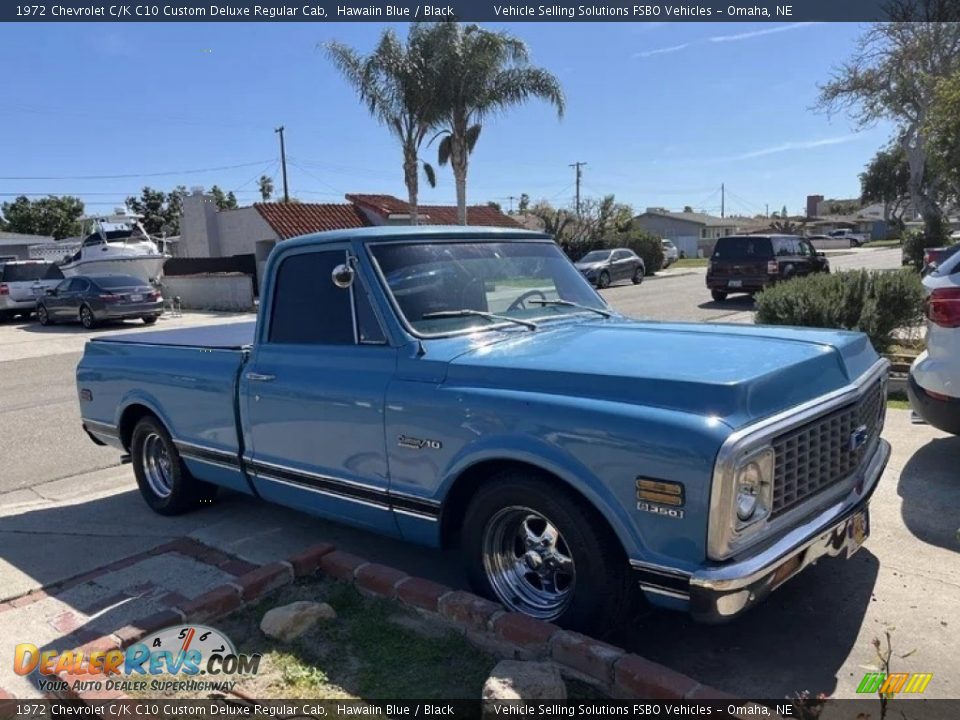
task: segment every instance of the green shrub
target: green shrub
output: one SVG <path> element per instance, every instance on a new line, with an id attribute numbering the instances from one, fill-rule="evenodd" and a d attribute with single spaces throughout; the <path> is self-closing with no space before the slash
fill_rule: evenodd
<path id="1" fill-rule="evenodd" d="M 663 248 L 660 238 L 643 231 L 633 230 L 621 237 L 621 246 L 632 249 L 635 253 L 643 259 L 647 275 L 652 275 L 663 267 L 664 259 Z"/>
<path id="2" fill-rule="evenodd" d="M 881 352 L 893 344 L 893 334 L 897 329 L 913 326 L 921 322 L 924 293 L 919 277 L 911 270 L 870 272 L 862 270 L 830 274 L 819 274 L 778 284 L 758 295 L 756 301 L 757 311 L 755 322 L 759 324 L 790 325 L 863 331 L 867 334 L 876 349 Z"/>
<path id="3" fill-rule="evenodd" d="M 904 261 L 917 271 L 922 270 L 924 249 L 931 246 L 928 240 L 922 231 L 915 230 L 904 233 L 902 244 Z"/>

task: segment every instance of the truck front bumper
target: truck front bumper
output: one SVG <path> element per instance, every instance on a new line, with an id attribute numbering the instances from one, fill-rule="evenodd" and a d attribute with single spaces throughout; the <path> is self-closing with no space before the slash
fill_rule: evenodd
<path id="1" fill-rule="evenodd" d="M 820 513 L 762 550 L 743 558 L 695 572 L 689 580 L 689 607 L 691 615 L 698 621 L 710 623 L 726 622 L 758 603 L 778 587 L 824 556 L 851 555 L 858 550 L 869 531 L 868 507 L 869 501 L 888 462 L 891 450 L 889 443 L 881 439 L 869 460 L 854 479 L 855 490 L 842 501 Z"/>

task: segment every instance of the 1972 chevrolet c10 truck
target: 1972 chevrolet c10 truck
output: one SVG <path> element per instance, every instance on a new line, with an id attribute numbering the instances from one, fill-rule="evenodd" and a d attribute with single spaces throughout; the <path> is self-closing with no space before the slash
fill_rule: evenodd
<path id="1" fill-rule="evenodd" d="M 382 227 L 319 234 L 280 242 L 268 260 L 257 322 L 104 337 L 89 341 L 76 373 L 84 428 L 93 440 L 129 452 L 139 487 L 151 509 L 167 515 L 190 510 L 222 487 L 406 540 L 438 546 L 459 545 L 474 586 L 514 610 L 582 630 L 608 624 L 642 602 L 687 611 L 701 621 L 732 619 L 822 556 L 851 555 L 868 534 L 868 503 L 891 451 L 880 435 L 884 420 L 887 367 L 863 334 L 790 328 L 638 322 L 614 313 L 547 235 L 502 229 L 433 227 Z"/>

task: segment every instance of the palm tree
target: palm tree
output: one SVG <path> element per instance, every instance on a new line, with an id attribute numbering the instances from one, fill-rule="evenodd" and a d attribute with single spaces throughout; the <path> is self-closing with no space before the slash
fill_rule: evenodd
<path id="1" fill-rule="evenodd" d="M 273 179 L 266 175 L 262 175 L 258 181 L 258 188 L 263 202 L 268 202 L 270 199 L 274 190 Z"/>
<path id="2" fill-rule="evenodd" d="M 371 54 L 365 57 L 345 44 L 333 41 L 324 45 L 327 55 L 345 78 L 354 88 L 372 115 L 399 140 L 402 148 L 404 180 L 408 193 L 411 224 L 418 224 L 419 171 L 421 163 L 428 184 L 434 188 L 436 184 L 435 173 L 431 165 L 420 160 L 419 151 L 428 133 L 435 128 L 438 118 L 435 85 L 430 76 L 433 69 L 432 53 L 423 30 L 414 25 L 404 44 L 391 29 L 384 31 L 377 46 Z"/>
<path id="3" fill-rule="evenodd" d="M 491 115 L 536 97 L 553 105 L 561 118 L 565 107 L 564 96 L 558 79 L 547 70 L 530 66 L 527 45 L 507 32 L 486 30 L 476 25 L 462 25 L 454 21 L 444 21 L 417 30 L 430 36 L 427 45 L 436 51 L 437 69 L 434 76 L 439 84 L 437 102 L 442 111 L 443 130 L 435 137 L 443 137 L 438 146 L 439 165 L 450 163 L 455 179 L 459 224 L 466 225 L 466 186 L 469 156 L 475 148 L 484 121 Z"/>

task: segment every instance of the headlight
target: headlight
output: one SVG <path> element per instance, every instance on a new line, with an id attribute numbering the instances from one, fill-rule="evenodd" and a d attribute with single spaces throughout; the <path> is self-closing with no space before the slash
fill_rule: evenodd
<path id="1" fill-rule="evenodd" d="M 736 468 L 735 475 L 734 509 L 736 517 L 735 527 L 738 531 L 763 519 L 769 514 L 772 498 L 772 486 L 775 454 L 772 448 L 765 448 L 741 459 Z"/>

